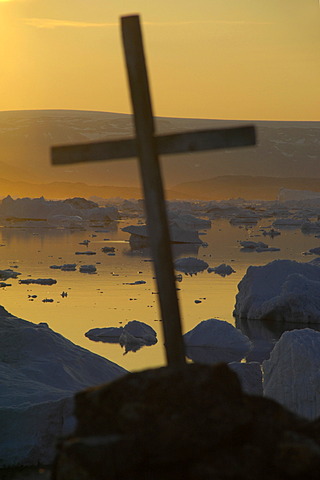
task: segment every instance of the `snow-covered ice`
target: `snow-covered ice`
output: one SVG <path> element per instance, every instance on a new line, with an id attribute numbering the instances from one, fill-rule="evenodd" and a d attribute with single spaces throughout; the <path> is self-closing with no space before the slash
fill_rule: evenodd
<path id="1" fill-rule="evenodd" d="M 0 204 L 0 217 L 11 217 L 23 219 L 38 219 L 47 221 L 48 224 L 54 226 L 81 227 L 85 221 L 95 221 L 110 222 L 118 219 L 119 215 L 117 208 L 113 206 L 107 207 L 100 207 L 93 202 L 79 197 L 62 201 L 47 200 L 43 197 L 37 198 L 22 198 L 14 199 L 8 195 Z"/>
<path id="2" fill-rule="evenodd" d="M 56 439 L 74 428 L 74 419 L 72 415 L 74 393 L 88 387 L 112 380 L 126 373 L 124 369 L 104 358 L 76 345 L 52 330 L 44 323 L 37 324 L 17 318 L 8 313 L 4 308 L 0 307 L 0 429 L 1 433 L 0 452 L 0 467 L 23 465 L 49 464 L 53 461 Z"/>
<path id="3" fill-rule="evenodd" d="M 294 330 L 283 333 L 270 355 L 270 359 L 263 362 L 264 390 L 264 395 L 274 399 L 294 412 L 300 415 L 312 420 L 320 416 L 320 332 L 308 328 L 300 330 Z"/>
<path id="4" fill-rule="evenodd" d="M 134 248 L 143 248 L 149 246 L 149 233 L 146 225 L 132 225 L 122 228 L 122 232 L 123 231 L 131 234 L 129 239 L 130 245 Z M 199 244 L 200 246 L 203 242 L 198 235 L 198 231 L 190 230 L 185 230 L 179 227 L 175 224 L 172 224 L 169 226 L 170 230 L 170 238 L 172 243 Z"/>
<path id="5" fill-rule="evenodd" d="M 186 355 L 195 362 L 211 364 L 217 362 L 229 362 L 242 360 L 250 350 L 251 346 L 250 340 L 237 329 L 227 322 L 212 318 L 201 322 L 194 328 L 188 332 L 183 336 L 186 349 Z"/>
<path id="6" fill-rule="evenodd" d="M 240 318 L 257 319 L 272 319 L 290 322 L 305 323 L 320 323 L 320 298 L 319 294 L 320 284 L 320 270 L 319 266 L 309 263 L 302 263 L 290 260 L 276 260 L 263 266 L 250 266 L 245 275 L 238 285 L 239 292 L 236 296 L 236 301 L 234 315 Z"/>
<path id="7" fill-rule="evenodd" d="M 180 258 L 174 261 L 174 266 L 175 270 L 188 274 L 193 275 L 191 274 L 196 274 L 205 270 L 208 268 L 208 263 L 202 260 L 195 257 L 183 257 L 185 258 Z"/>

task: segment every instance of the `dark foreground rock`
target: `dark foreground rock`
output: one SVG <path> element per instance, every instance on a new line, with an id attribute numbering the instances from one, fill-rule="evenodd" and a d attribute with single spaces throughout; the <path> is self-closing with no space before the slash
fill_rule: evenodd
<path id="1" fill-rule="evenodd" d="M 243 394 L 237 375 L 224 364 L 212 366 L 191 364 L 181 369 L 164 368 L 129 374 L 111 383 L 76 394 L 76 415 L 78 422 L 75 434 L 61 442 L 54 467 L 53 480 L 142 480 L 179 479 L 190 480 L 215 479 L 250 479 L 255 480 L 320 479 L 320 420 L 310 422 L 293 414 L 271 399 Z"/>

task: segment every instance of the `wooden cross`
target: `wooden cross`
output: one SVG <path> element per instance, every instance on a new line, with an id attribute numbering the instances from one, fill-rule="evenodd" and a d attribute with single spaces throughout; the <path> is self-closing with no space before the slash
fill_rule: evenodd
<path id="1" fill-rule="evenodd" d="M 181 133 L 159 136 L 155 135 L 154 122 L 139 17 L 138 15 L 121 17 L 122 34 L 127 70 L 132 102 L 136 137 L 130 139 L 91 143 L 79 145 L 58 146 L 52 148 L 52 163 L 56 165 L 83 162 L 98 161 L 134 157 L 138 157 L 144 192 L 148 229 L 150 233 L 150 241 L 159 294 L 160 307 L 162 320 L 167 361 L 169 366 L 185 365 L 185 357 L 178 300 L 176 292 L 176 288 L 164 194 L 158 155 L 170 153 L 178 153 L 255 145 L 255 132 L 252 126 Z"/>

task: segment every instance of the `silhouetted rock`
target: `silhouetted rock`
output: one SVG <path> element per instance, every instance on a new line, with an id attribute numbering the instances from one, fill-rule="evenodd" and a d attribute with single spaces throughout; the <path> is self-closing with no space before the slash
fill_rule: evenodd
<path id="1" fill-rule="evenodd" d="M 178 369 L 164 368 L 129 374 L 111 383 L 87 390 L 76 395 L 76 415 L 78 422 L 75 434 L 61 442 L 55 464 L 53 476 L 54 480 L 157 479 L 250 479 L 315 479 L 319 477 L 320 465 L 320 422 L 309 422 L 291 413 L 275 401 L 258 396 L 251 396 L 243 393 L 237 376 L 224 363 L 213 366 L 191 364 Z"/>

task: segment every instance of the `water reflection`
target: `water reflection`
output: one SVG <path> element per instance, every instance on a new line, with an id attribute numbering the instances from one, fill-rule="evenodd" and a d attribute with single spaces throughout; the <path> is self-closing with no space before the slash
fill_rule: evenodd
<path id="1" fill-rule="evenodd" d="M 275 344 L 284 332 L 297 329 L 311 328 L 317 331 L 320 331 L 320 325 L 316 324 L 308 324 L 296 323 L 272 320 L 252 320 L 236 318 L 235 323 L 236 328 L 240 329 L 242 333 L 250 339 L 252 343 L 252 348 L 246 357 L 248 362 L 256 361 L 261 363 L 265 360 L 269 358 L 271 352 Z"/>
<path id="2" fill-rule="evenodd" d="M 177 258 L 184 255 L 198 255 L 201 245 L 197 244 L 171 244 L 171 249 L 173 258 Z M 123 254 L 127 256 L 138 256 L 150 258 L 151 256 L 151 249 L 148 247 L 138 249 L 131 247 L 132 248 L 123 250 Z"/>
<path id="3" fill-rule="evenodd" d="M 243 354 L 236 349 L 222 347 L 202 346 L 186 346 L 185 349 L 186 356 L 191 360 L 196 363 L 211 364 L 219 362 L 228 362 L 226 363 L 234 362 L 238 362 L 242 360 Z"/>

